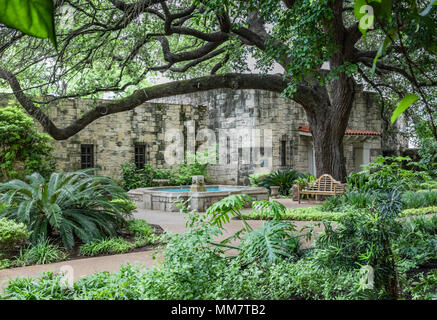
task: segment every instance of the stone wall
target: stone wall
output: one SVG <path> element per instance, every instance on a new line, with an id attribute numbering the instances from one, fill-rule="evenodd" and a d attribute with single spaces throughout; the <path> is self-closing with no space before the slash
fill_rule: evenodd
<path id="1" fill-rule="evenodd" d="M 81 144 L 93 144 L 95 148 L 95 163 L 97 168 L 101 169 L 100 174 L 119 178 L 122 164 L 128 162 L 134 162 L 134 144 L 144 144 L 146 148 L 146 162 L 156 168 L 167 168 L 164 158 L 164 151 L 166 147 L 165 134 L 169 129 L 179 129 L 184 130 L 184 122 L 193 119 L 199 127 L 204 126 L 205 107 L 194 107 L 187 105 L 173 105 L 157 103 L 146 103 L 133 110 L 103 117 L 97 120 L 74 136 L 64 141 L 55 141 L 55 155 L 59 169 L 67 171 L 80 169 L 81 164 L 80 153 Z M 94 102 L 91 100 L 70 100 L 50 108 L 50 114 L 57 125 L 63 127 L 67 125 L 82 112 Z"/>
<path id="2" fill-rule="evenodd" d="M 223 89 L 177 96 L 156 100 L 154 102 L 169 103 L 181 103 L 193 105 L 207 105 L 207 126 L 216 131 L 217 139 L 221 144 L 226 143 L 223 139 L 219 141 L 219 131 L 243 128 L 249 128 L 271 130 L 272 134 L 272 163 L 269 169 L 274 170 L 289 168 L 293 168 L 303 172 L 309 172 L 314 174 L 309 167 L 312 140 L 309 136 L 301 134 L 298 129 L 303 125 L 308 125 L 305 112 L 302 106 L 273 92 L 258 90 L 240 90 Z M 365 92 L 358 88 L 350 118 L 348 128 L 355 129 L 381 132 L 382 124 L 378 107 L 375 103 L 373 93 Z M 221 164 L 211 165 L 209 170 L 210 178 L 214 183 L 247 184 L 248 180 L 247 176 L 252 173 L 263 172 L 262 168 L 257 164 L 242 165 L 236 148 L 233 148 L 230 164 Z M 381 136 L 365 136 L 353 137 L 346 136 L 344 144 L 347 172 L 356 171 L 359 161 L 356 157 L 357 151 L 363 149 L 369 156 L 367 161 L 372 160 L 381 154 Z M 285 141 L 286 149 L 285 167 L 281 162 L 281 141 Z M 358 155 L 362 158 L 362 152 Z"/>
<path id="3" fill-rule="evenodd" d="M 248 184 L 248 174 L 287 168 L 293 168 L 303 172 L 312 172 L 311 163 L 311 150 L 312 138 L 298 131 L 299 127 L 308 124 L 304 109 L 293 101 L 282 98 L 279 94 L 260 90 L 238 90 L 222 89 L 155 100 L 140 106 L 131 111 L 106 116 L 97 120 L 76 135 L 64 141 L 55 141 L 55 153 L 59 170 L 76 170 L 80 168 L 80 144 L 93 144 L 95 148 L 95 163 L 103 175 L 119 178 L 122 163 L 134 161 L 134 144 L 139 143 L 146 145 L 146 162 L 157 168 L 164 168 L 169 166 L 164 157 L 164 152 L 172 141 L 165 142 L 165 135 L 171 129 L 179 129 L 184 135 L 184 151 L 192 151 L 189 137 L 191 128 L 195 127 L 195 135 L 200 134 L 202 129 L 208 129 L 215 134 L 213 146 L 218 153 L 229 150 L 229 156 L 219 158 L 220 162 L 209 166 L 209 183 L 226 184 Z M 381 121 L 378 108 L 373 101 L 373 93 L 358 91 L 355 96 L 354 104 L 349 123 L 349 128 L 381 132 Z M 347 172 L 358 170 L 360 159 L 372 160 L 381 153 L 381 138 L 377 136 L 367 136 L 353 137 L 345 136 L 344 143 Z M 96 101 L 87 99 L 71 99 L 50 107 L 50 115 L 58 126 L 65 127 L 89 109 L 96 105 Z M 271 159 L 260 163 L 259 159 L 261 150 L 255 148 L 249 149 L 249 139 L 243 135 L 240 139 L 238 130 L 257 129 L 265 135 L 272 133 Z M 246 151 L 253 152 L 247 164 L 243 160 Z M 285 166 L 282 162 L 282 148 L 285 143 Z M 227 136 L 231 141 L 231 147 L 227 150 Z M 0 105 L 5 104 L 5 98 L 0 98 Z M 268 157 L 268 150 L 264 150 L 264 157 Z M 203 142 L 197 141 L 196 146 Z"/>

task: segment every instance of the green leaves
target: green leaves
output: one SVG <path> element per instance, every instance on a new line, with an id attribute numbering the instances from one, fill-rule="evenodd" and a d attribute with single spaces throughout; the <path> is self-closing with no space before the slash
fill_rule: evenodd
<path id="1" fill-rule="evenodd" d="M 251 231 L 251 228 L 246 223 L 240 212 L 240 210 L 244 208 L 244 206 L 249 205 L 252 199 L 249 195 L 243 194 L 235 194 L 227 197 L 217 202 L 210 206 L 206 212 L 207 216 L 211 216 L 211 224 L 223 228 L 224 224 L 230 221 L 230 216 L 237 216 L 242 219 L 247 231 Z"/>
<path id="2" fill-rule="evenodd" d="M 26 34 L 39 38 L 48 38 L 56 48 L 57 46 L 54 22 L 54 6 L 52 0 L 4 0 L 0 2 L 0 23 L 2 23 L 9 27 L 16 29 Z"/>
<path id="3" fill-rule="evenodd" d="M 247 234 L 244 239 L 241 248 L 243 252 L 243 258 L 246 263 L 253 263 L 259 261 L 265 266 L 269 266 L 274 263 L 279 261 L 285 257 L 290 257 L 294 254 L 297 254 L 299 250 L 299 237 L 294 234 L 296 230 L 294 225 L 285 222 L 273 221 L 267 221 L 259 228 Z"/>
<path id="4" fill-rule="evenodd" d="M 416 101 L 419 99 L 418 95 L 414 94 L 409 94 L 403 98 L 398 104 L 392 115 L 391 119 L 391 123 L 394 123 L 399 116 L 409 107 Z"/>
<path id="5" fill-rule="evenodd" d="M 274 219 L 275 220 L 280 220 L 283 215 L 286 211 L 286 207 L 278 201 L 274 200 L 270 202 L 266 200 L 262 200 L 260 201 L 255 201 L 253 204 L 253 208 L 255 213 L 259 213 L 265 215 Z"/>
<path id="6" fill-rule="evenodd" d="M 0 201 L 10 206 L 0 212 L 0 216 L 4 216 L 27 224 L 32 233 L 30 241 L 35 244 L 42 238 L 55 235 L 53 231 L 57 231 L 66 249 L 71 249 L 74 245 L 74 240 L 78 237 L 83 243 L 109 236 L 113 236 L 124 221 L 123 214 L 125 207 L 124 203 L 118 202 L 110 202 L 109 198 L 127 200 L 127 194 L 109 178 L 89 175 L 84 171 L 70 173 L 53 173 L 47 183 L 41 175 L 35 173 L 26 177 L 27 181 L 15 180 L 0 185 L 0 190 L 5 194 L 0 194 Z"/>

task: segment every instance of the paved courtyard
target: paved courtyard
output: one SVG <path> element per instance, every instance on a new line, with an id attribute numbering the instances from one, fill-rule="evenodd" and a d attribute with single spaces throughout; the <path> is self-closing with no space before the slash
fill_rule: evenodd
<path id="1" fill-rule="evenodd" d="M 140 264 L 148 268 L 156 266 L 163 260 L 163 253 L 152 249 L 148 251 L 130 253 L 124 254 L 81 259 L 68 261 L 45 265 L 40 265 L 0 270 L 0 289 L 6 287 L 8 278 L 23 277 L 37 277 L 44 272 L 51 271 L 58 271 L 63 267 L 67 266 L 73 269 L 74 282 L 86 275 L 102 271 L 115 272 L 119 270 L 121 264 Z M 146 220 L 148 223 L 160 225 L 165 231 L 178 234 L 186 232 L 184 216 L 176 212 L 166 212 L 154 210 L 139 210 L 134 213 L 134 217 Z M 228 237 L 242 228 L 242 223 L 240 220 L 232 219 L 225 227 L 225 233 L 222 238 Z M 303 202 L 300 204 L 289 199 L 277 199 L 288 208 L 308 207 L 316 204 L 314 202 L 310 203 Z M 256 228 L 262 224 L 262 221 L 256 220 L 247 221 L 251 227 Z M 296 221 L 295 224 L 299 230 L 312 222 Z M 307 247 L 311 244 L 304 241 L 302 243 L 303 247 Z M 245 211 L 250 211 L 250 209 L 245 209 Z"/>

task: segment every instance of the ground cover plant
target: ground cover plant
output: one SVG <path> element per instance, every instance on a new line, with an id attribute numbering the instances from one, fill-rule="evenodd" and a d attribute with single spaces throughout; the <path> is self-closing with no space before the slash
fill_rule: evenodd
<path id="1" fill-rule="evenodd" d="M 279 219 L 283 220 L 298 221 L 325 221 L 323 220 L 338 221 L 342 217 L 358 213 L 363 210 L 350 209 L 346 211 L 325 211 L 324 205 L 315 206 L 304 208 L 287 209 L 280 213 Z M 399 213 L 399 217 L 430 215 L 437 214 L 437 206 L 429 206 L 431 207 L 426 207 L 410 209 L 404 209 Z M 253 212 L 244 213 L 243 215 L 246 220 L 271 220 L 273 216 L 269 213 L 261 211 L 251 211 Z"/>
<path id="2" fill-rule="evenodd" d="M 67 252 L 55 244 L 51 243 L 49 239 L 42 239 L 37 243 L 28 245 L 28 247 L 21 249 L 19 253 L 14 260 L 10 261 L 11 266 L 26 266 L 36 264 L 47 264 L 62 261 L 67 258 Z"/>
<path id="3" fill-rule="evenodd" d="M 20 230 L 16 232 L 14 236 L 20 240 L 13 246 L 14 250 L 1 250 L 0 261 L 0 269 L 38 264 L 45 264 L 74 259 L 95 256 L 118 254 L 130 252 L 138 248 L 154 246 L 160 243 L 162 230 L 153 227 L 143 220 L 134 219 L 128 221 L 126 226 L 119 230 L 117 236 L 100 239 L 81 244 L 77 244 L 72 250 L 67 250 L 63 247 L 61 242 L 51 238 L 42 238 L 36 243 L 26 242 L 29 232 L 24 224 L 19 224 Z M 8 225 L 16 223 L 7 219 Z M 22 240 L 19 236 L 24 237 Z M 24 232 L 23 236 L 20 235 Z"/>
<path id="4" fill-rule="evenodd" d="M 230 238 L 216 243 L 215 237 L 223 233 L 223 228 L 232 216 L 239 216 L 242 202 L 250 200 L 244 196 L 225 199 L 207 214 L 199 215 L 182 205 L 181 213 L 185 214 L 188 231 L 183 234 L 167 235 L 168 239 L 163 262 L 159 267 L 148 269 L 131 265 L 123 266 L 119 272 L 111 274 L 103 272 L 87 276 L 78 281 L 71 287 L 63 285 L 61 275 L 49 273 L 38 279 L 13 279 L 0 297 L 4 299 L 224 299 L 389 299 L 400 298 L 429 299 L 435 296 L 435 271 L 423 268 L 423 263 L 432 261 L 435 251 L 430 245 L 436 238 L 437 219 L 426 217 L 408 220 L 398 220 L 397 216 L 401 209 L 399 194 L 388 194 L 377 206 L 363 213 L 342 217 L 335 226 L 325 222 L 325 232 L 319 235 L 312 248 L 303 250 L 285 245 L 295 234 L 286 232 L 291 227 L 277 223 L 267 234 L 258 229 L 253 230 L 244 224 L 242 229 Z M 269 210 L 275 218 L 283 208 L 277 203 L 260 202 L 255 206 L 261 210 Z M 424 250 L 418 256 L 404 249 L 404 241 L 412 241 Z M 369 284 L 369 278 L 364 271 L 363 265 L 371 266 L 374 273 L 374 281 Z M 269 241 L 262 240 L 276 239 L 281 250 L 277 251 L 269 247 Z M 419 264 L 423 271 L 407 279 L 406 273 L 417 270 Z M 227 250 L 236 250 L 239 254 L 230 256 L 226 255 Z M 239 245 L 229 240 L 237 238 L 244 240 Z M 412 228 L 421 232 L 411 232 Z M 275 258 L 269 259 L 271 253 Z"/>

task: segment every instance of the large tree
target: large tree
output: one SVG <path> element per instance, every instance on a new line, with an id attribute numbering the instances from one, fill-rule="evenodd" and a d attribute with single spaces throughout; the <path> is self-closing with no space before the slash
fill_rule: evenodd
<path id="1" fill-rule="evenodd" d="M 54 50 L 50 41 L 32 38 L 12 29 L 0 26 L 0 78 L 12 89 L 15 96 L 28 113 L 38 120 L 49 134 L 56 139 L 67 139 L 104 115 L 130 110 L 149 100 L 174 95 L 221 88 L 242 89 L 259 89 L 278 92 L 302 105 L 306 112 L 314 140 L 317 173 L 331 173 L 337 179 L 344 180 L 346 175 L 343 147 L 343 139 L 352 105 L 358 71 L 365 75 L 372 67 L 373 58 L 381 56 L 375 64 L 376 73 L 395 73 L 405 77 L 405 71 L 395 63 L 404 57 L 395 39 L 387 50 L 378 53 L 379 44 L 391 31 L 390 25 L 394 23 L 399 33 L 411 26 L 410 16 L 402 14 L 415 4 L 417 13 L 428 5 L 421 1 L 400 1 L 382 0 L 384 5 L 378 8 L 379 0 L 368 1 L 356 0 L 363 5 L 372 2 L 377 12 L 373 30 L 367 30 L 366 39 L 374 39 L 374 46 L 369 49 L 369 42 L 363 42 L 363 29 L 354 15 L 354 2 L 344 0 L 252 0 L 248 1 L 226 0 L 101 0 L 58 0 L 55 5 L 58 51 Z M 116 92 L 118 99 L 92 106 L 78 119 L 65 128 L 58 128 L 43 109 L 50 102 L 71 97 L 98 96 L 105 92 Z M 150 85 L 146 80 L 155 76 L 158 71 L 174 81 L 158 85 Z M 247 73 L 249 56 L 256 58 L 257 66 L 264 72 L 257 74 Z M 284 68 L 283 74 L 269 74 L 274 61 Z M 322 70 L 321 65 L 329 60 L 330 71 Z M 424 44 L 408 50 L 423 50 Z M 421 30 L 428 34 L 428 26 L 420 26 Z M 70 13 L 65 13 L 65 5 L 69 5 Z M 383 60 L 395 56 L 388 64 Z"/>

